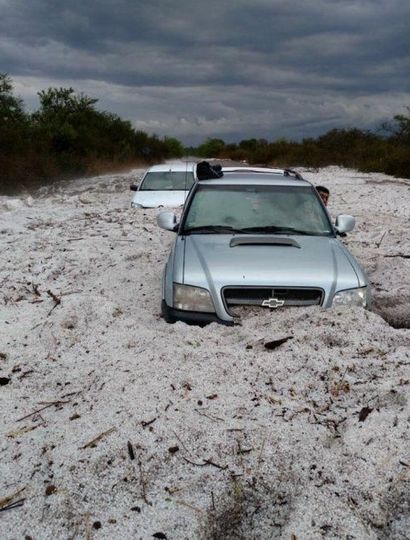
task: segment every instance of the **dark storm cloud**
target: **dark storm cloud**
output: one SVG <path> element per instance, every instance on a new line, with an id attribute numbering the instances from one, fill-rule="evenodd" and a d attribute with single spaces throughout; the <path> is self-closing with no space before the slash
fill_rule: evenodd
<path id="1" fill-rule="evenodd" d="M 227 139 L 261 136 L 272 138 L 278 136 L 297 137 L 316 134 L 334 126 L 368 127 L 398 112 L 409 103 L 410 40 L 408 36 L 410 5 L 406 0 L 255 0 L 208 1 L 199 3 L 185 0 L 80 0 L 0 0 L 0 70 L 11 74 L 21 95 L 31 103 L 36 91 L 48 85 L 70 86 L 100 99 L 100 105 L 134 121 L 137 127 L 162 134 L 179 136 L 188 142 L 208 136 L 221 136 Z"/>

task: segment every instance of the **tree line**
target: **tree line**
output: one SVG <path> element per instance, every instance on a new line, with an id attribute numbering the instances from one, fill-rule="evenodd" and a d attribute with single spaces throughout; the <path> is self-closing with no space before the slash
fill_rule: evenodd
<path id="1" fill-rule="evenodd" d="M 95 106 L 98 100 L 75 92 L 73 88 L 49 88 L 38 93 L 40 106 L 34 113 L 26 113 L 22 99 L 14 95 L 12 79 L 6 74 L 0 74 L 0 193 L 9 193 L 50 183 L 57 179 L 96 174 L 164 160 L 174 157 L 182 157 L 184 150 L 183 145 L 176 139 L 169 137 L 160 138 L 134 129 L 130 123 L 111 113 L 97 110 Z"/>
<path id="2" fill-rule="evenodd" d="M 407 114 L 397 115 L 390 121 L 384 123 L 374 132 L 361 130 L 356 128 L 346 129 L 333 129 L 316 138 L 306 138 L 299 142 L 281 139 L 270 142 L 264 139 L 251 138 L 232 144 L 226 144 L 222 139 L 210 138 L 197 147 L 188 149 L 191 154 L 204 157 L 228 158 L 235 160 L 245 160 L 251 164 L 267 164 L 280 167 L 299 166 L 317 168 L 329 165 L 339 165 L 359 170 L 365 172 L 380 172 L 399 177 L 410 178 L 410 108 L 406 107 Z"/>
<path id="3" fill-rule="evenodd" d="M 328 165 L 340 165 L 368 172 L 384 172 L 391 175 L 410 178 L 410 108 L 406 109 L 408 114 L 397 115 L 374 132 L 357 129 L 333 129 L 316 138 L 306 138 L 299 142 L 283 139 L 271 141 L 253 138 L 243 140 L 238 143 L 226 143 L 221 139 L 211 137 L 197 147 L 184 148 L 181 142 L 175 138 L 152 135 L 134 129 L 129 121 L 125 121 L 115 114 L 95 109 L 98 100 L 77 92 L 72 88 L 49 88 L 38 93 L 39 109 L 31 113 L 26 113 L 22 99 L 14 95 L 12 79 L 6 74 L 0 74 L 0 193 L 9 193 L 50 183 L 57 179 L 97 174 L 166 160 L 191 155 L 224 159 L 245 160 L 249 163 L 282 167 L 289 166 L 301 166 L 317 168 Z"/>

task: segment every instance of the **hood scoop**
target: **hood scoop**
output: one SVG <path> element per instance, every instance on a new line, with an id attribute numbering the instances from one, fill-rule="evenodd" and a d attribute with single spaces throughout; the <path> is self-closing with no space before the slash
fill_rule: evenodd
<path id="1" fill-rule="evenodd" d="M 230 242 L 230 247 L 233 247 L 243 245 L 274 245 L 294 247 L 299 248 L 301 247 L 295 239 L 289 238 L 273 236 L 265 235 L 267 236 L 253 236 L 248 235 L 244 236 L 233 237 Z"/>

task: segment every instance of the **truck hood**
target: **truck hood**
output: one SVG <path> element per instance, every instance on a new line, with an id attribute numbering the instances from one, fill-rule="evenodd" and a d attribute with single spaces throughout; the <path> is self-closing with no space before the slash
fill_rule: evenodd
<path id="1" fill-rule="evenodd" d="M 141 190 L 136 192 L 132 200 L 131 206 L 141 206 L 145 208 L 166 207 L 175 207 L 182 206 L 184 203 L 187 195 L 189 191 L 172 191 L 168 190 L 164 191 L 157 191 Z"/>
<path id="2" fill-rule="evenodd" d="M 182 283 L 194 285 L 207 288 L 219 296 L 220 288 L 227 286 L 314 287 L 324 289 L 327 298 L 332 297 L 335 291 L 362 286 L 366 283 L 359 266 L 336 238 L 317 236 L 259 235 L 253 238 L 255 242 L 246 235 L 204 234 L 193 234 L 185 237 L 180 237 L 185 244 L 185 254 L 182 266 L 175 277 Z"/>

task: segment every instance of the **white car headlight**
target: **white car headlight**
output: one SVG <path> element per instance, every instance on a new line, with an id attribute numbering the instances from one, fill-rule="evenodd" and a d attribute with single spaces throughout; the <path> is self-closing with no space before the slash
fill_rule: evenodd
<path id="1" fill-rule="evenodd" d="M 367 287 L 360 287 L 362 288 L 357 288 L 340 291 L 335 294 L 333 298 L 332 307 L 342 306 L 352 306 L 367 307 L 368 301 Z"/>
<path id="2" fill-rule="evenodd" d="M 176 309 L 188 311 L 206 312 L 208 313 L 215 312 L 215 310 L 209 291 L 203 288 L 174 283 L 173 288 L 173 307 Z"/>

